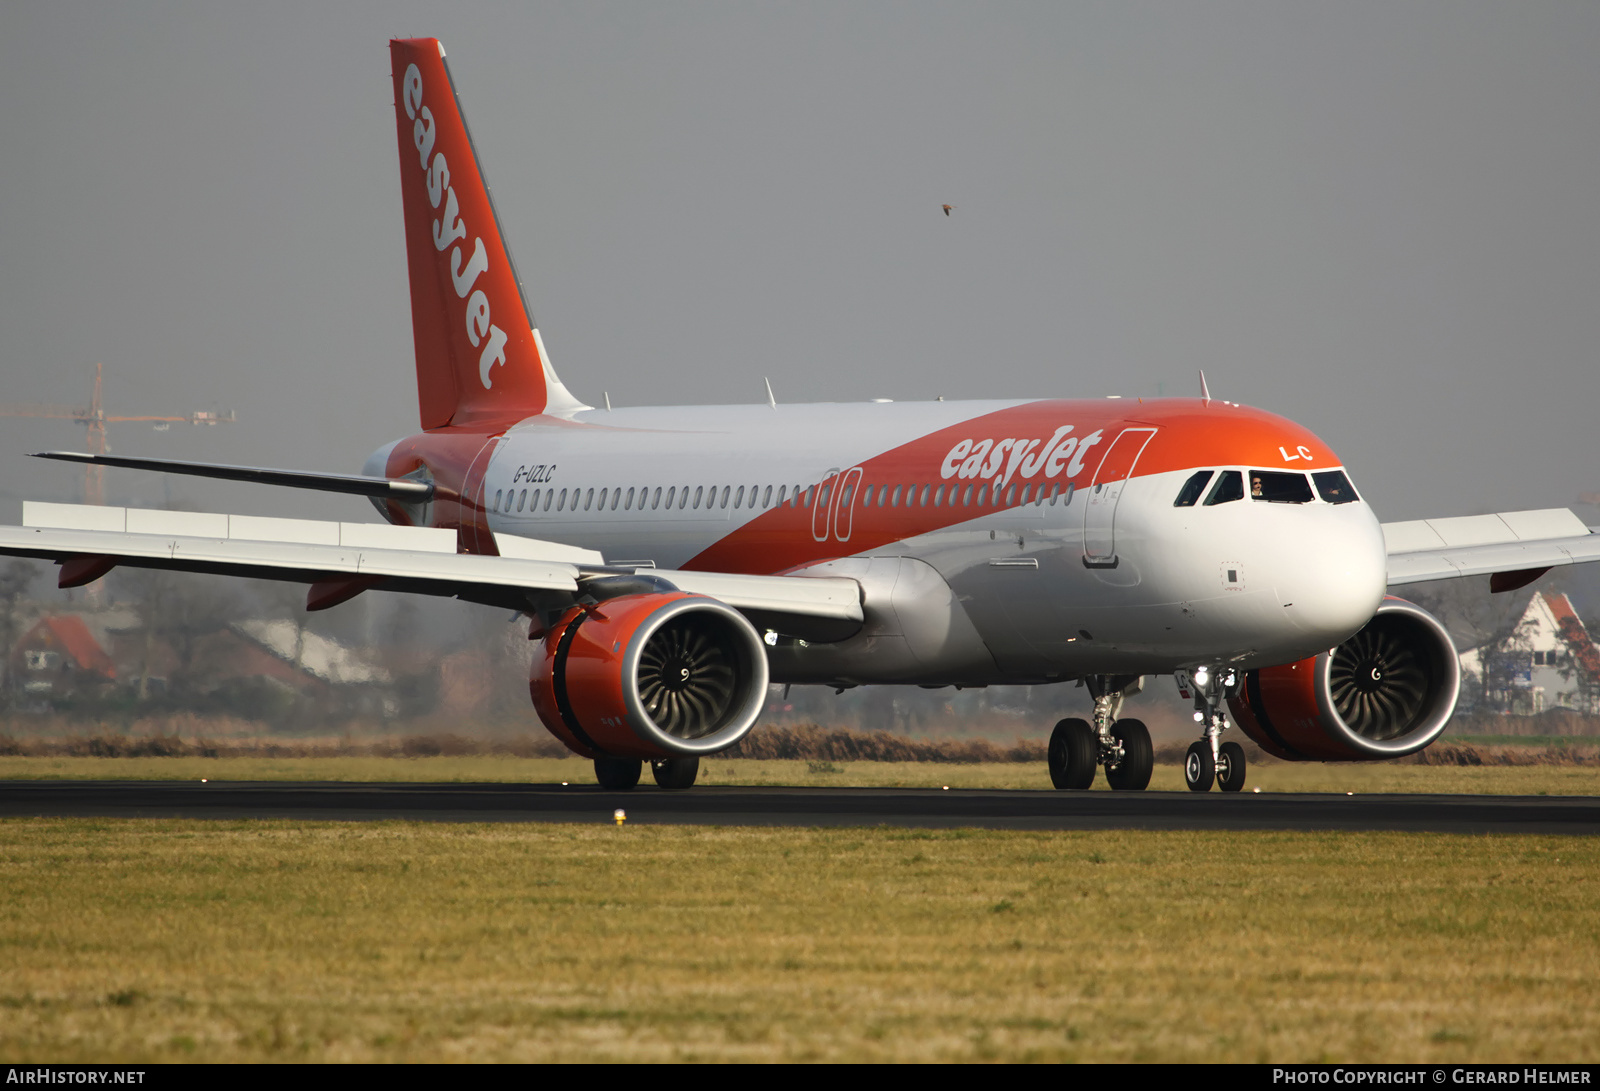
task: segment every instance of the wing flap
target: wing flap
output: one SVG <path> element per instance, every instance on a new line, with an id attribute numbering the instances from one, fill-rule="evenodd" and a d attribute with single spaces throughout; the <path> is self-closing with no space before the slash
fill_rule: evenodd
<path id="1" fill-rule="evenodd" d="M 793 614 L 858 623 L 863 621 L 860 585 L 853 579 L 834 577 L 769 576 L 675 570 L 655 570 L 653 574 L 664 578 L 682 590 L 716 598 L 739 610 L 776 615 Z"/>
<path id="2" fill-rule="evenodd" d="M 455 530 L 224 514 L 34 502 L 24 502 L 23 527 L 110 532 L 149 535 L 311 544 L 446 554 L 456 554 L 458 536 Z"/>
<path id="3" fill-rule="evenodd" d="M 440 586 L 430 593 L 451 594 L 458 584 L 511 589 L 577 591 L 577 568 L 569 563 L 414 550 L 370 548 L 296 541 L 271 541 L 36 527 L 0 527 L 0 553 L 60 561 L 87 556 L 116 558 L 121 565 L 249 576 L 310 583 L 338 577 L 378 577 Z"/>

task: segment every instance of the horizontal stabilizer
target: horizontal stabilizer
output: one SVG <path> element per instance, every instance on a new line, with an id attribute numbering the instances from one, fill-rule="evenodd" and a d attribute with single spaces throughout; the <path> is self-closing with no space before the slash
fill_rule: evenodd
<path id="1" fill-rule="evenodd" d="M 1537 570 L 1600 559 L 1600 534 L 1592 533 L 1570 509 L 1538 510 L 1382 524 L 1388 553 L 1388 583 L 1390 587 L 1440 579 L 1504 573 L 1523 573 L 1535 579 Z M 1495 590 L 1510 589 L 1527 581 L 1505 580 Z"/>
<path id="2" fill-rule="evenodd" d="M 335 474 L 173 460 L 97 455 L 83 452 L 50 451 L 37 453 L 34 457 L 79 463 L 282 486 L 327 492 L 350 494 L 415 503 L 428 501 L 435 490 L 431 482 L 402 478 L 388 479 L 356 474 Z"/>

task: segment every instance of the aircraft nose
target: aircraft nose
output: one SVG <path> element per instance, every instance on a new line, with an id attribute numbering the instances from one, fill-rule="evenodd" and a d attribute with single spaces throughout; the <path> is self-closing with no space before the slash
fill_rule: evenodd
<path id="1" fill-rule="evenodd" d="M 1365 504 L 1320 509 L 1281 561 L 1275 584 L 1285 618 L 1295 629 L 1323 648 L 1334 646 L 1355 633 L 1373 617 L 1387 590 L 1386 553 L 1380 525 Z"/>

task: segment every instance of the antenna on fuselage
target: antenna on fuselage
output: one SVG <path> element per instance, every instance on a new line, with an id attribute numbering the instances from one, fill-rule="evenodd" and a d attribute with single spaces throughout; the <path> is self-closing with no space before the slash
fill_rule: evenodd
<path id="1" fill-rule="evenodd" d="M 1208 406 L 1211 399 L 1205 375 L 1202 368 L 1199 372 L 1200 393 L 1204 403 Z"/>
<path id="2" fill-rule="evenodd" d="M 772 387 L 769 379 L 764 377 L 769 406 L 775 410 L 777 407 Z"/>
<path id="3" fill-rule="evenodd" d="M 609 397 L 609 391 L 603 393 L 605 407 L 608 412 L 612 409 Z"/>

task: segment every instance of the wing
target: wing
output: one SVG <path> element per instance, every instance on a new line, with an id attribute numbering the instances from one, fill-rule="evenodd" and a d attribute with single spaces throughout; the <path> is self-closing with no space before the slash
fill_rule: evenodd
<path id="1" fill-rule="evenodd" d="M 633 571 L 607 565 L 600 552 L 511 535 L 496 535 L 502 557 L 457 553 L 457 531 L 369 524 L 26 502 L 22 527 L 0 527 L 0 554 L 49 560 L 61 564 L 60 586 L 86 584 L 118 566 L 243 576 L 309 584 L 308 610 L 333 606 L 369 588 L 449 597 L 534 613 L 576 603 L 587 580 Z M 854 580 L 835 577 L 786 577 L 652 569 L 651 574 L 681 590 L 715 597 L 747 615 L 755 626 L 810 640 L 839 640 L 862 625 L 861 588 Z"/>
<path id="2" fill-rule="evenodd" d="M 1491 575 L 1491 591 L 1510 591 L 1532 582 L 1553 567 L 1600 560 L 1600 534 L 1593 533 L 1574 513 L 1563 508 L 1382 524 L 1388 556 L 1388 584 L 1392 587 L 1438 579 Z"/>

